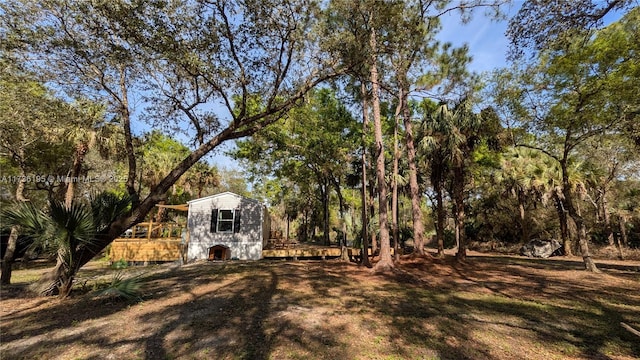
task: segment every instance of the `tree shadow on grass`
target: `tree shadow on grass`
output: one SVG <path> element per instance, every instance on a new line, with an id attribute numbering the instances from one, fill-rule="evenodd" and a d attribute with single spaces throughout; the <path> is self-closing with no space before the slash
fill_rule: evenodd
<path id="1" fill-rule="evenodd" d="M 552 272 L 531 271 L 528 262 L 483 257 L 471 260 L 464 265 L 452 263 L 455 276 L 463 282 L 448 290 L 449 297 L 443 309 L 453 304 L 458 312 L 448 313 L 449 318 L 466 314 L 459 326 L 468 328 L 478 322 L 490 327 L 496 324 L 509 327 L 519 328 L 535 335 L 540 343 L 549 345 L 562 351 L 576 352 L 587 358 L 608 358 L 607 354 L 618 350 L 635 357 L 640 357 L 640 343 L 620 327 L 620 321 L 639 323 L 638 311 L 640 307 L 640 282 L 619 281 L 619 278 L 628 279 L 620 275 L 596 275 L 574 270 L 570 265 L 567 269 L 557 262 L 539 264 Z M 513 324 L 499 322 L 501 317 L 515 319 Z"/>
<path id="2" fill-rule="evenodd" d="M 218 288 L 194 289 L 193 297 L 188 303 L 141 315 L 140 320 L 145 323 L 157 324 L 145 340 L 145 358 L 150 359 L 173 357 L 260 359 L 288 357 L 292 354 L 324 354 L 329 358 L 335 358 L 335 353 L 325 350 L 339 347 L 338 332 L 326 332 L 320 327 L 311 331 L 296 314 L 290 316 L 293 311 L 310 309 L 310 298 L 280 289 L 283 277 L 290 288 L 323 276 L 314 270 L 301 271 L 299 267 L 286 264 L 275 265 L 254 263 L 255 268 L 249 270 Z M 326 291 L 325 283 L 316 283 L 318 290 Z M 284 343 L 288 344 L 287 350 L 283 350 L 279 345 Z M 288 350 L 289 354 L 274 353 Z"/>
<path id="3" fill-rule="evenodd" d="M 143 277 L 143 303 L 97 301 L 86 296 L 77 296 L 66 300 L 44 299 L 29 310 L 14 312 L 2 318 L 3 357 L 30 359 L 52 355 L 53 348 L 74 358 L 73 347 L 80 344 L 82 358 L 97 359 L 106 357 L 159 359 L 168 358 L 266 359 L 274 357 L 274 345 L 281 343 L 289 344 L 292 354 L 326 354 L 327 358 L 336 358 L 337 353 L 330 349 L 342 349 L 337 335 L 342 329 L 336 328 L 325 332 L 324 328 L 308 329 L 297 316 L 310 306 L 307 296 L 290 296 L 279 287 L 281 277 L 285 277 L 289 287 L 315 279 L 320 282 L 322 274 L 313 270 L 307 272 L 284 265 L 274 265 L 255 262 L 247 265 L 240 263 L 204 263 L 178 268 L 168 268 Z M 317 286 L 329 292 L 328 285 Z M 328 284 L 337 279 L 329 277 Z"/>
<path id="4" fill-rule="evenodd" d="M 471 259 L 463 267 L 448 259 L 406 263 L 393 273 L 376 275 L 356 265 L 337 262 L 296 262 L 292 263 L 250 262 L 202 263 L 180 267 L 168 266 L 143 275 L 143 302 L 137 303 L 97 301 L 84 296 L 48 303 L 36 302 L 2 316 L 2 344 L 0 350 L 6 358 L 45 358 L 52 354 L 90 359 L 115 358 L 289 359 L 418 358 L 467 359 L 512 358 L 531 350 L 528 346 L 539 346 L 552 355 L 607 359 L 607 354 L 617 351 L 623 356 L 640 357 L 639 345 L 618 326 L 620 321 L 634 323 L 640 303 L 637 283 L 612 284 L 581 274 L 574 284 L 561 275 L 564 270 L 571 275 L 584 273 L 558 268 L 530 269 L 525 262 L 508 262 L 502 259 Z M 506 345 L 517 346 L 509 352 L 500 348 L 502 338 L 516 339 Z M 68 349 L 80 343 L 80 354 Z"/>

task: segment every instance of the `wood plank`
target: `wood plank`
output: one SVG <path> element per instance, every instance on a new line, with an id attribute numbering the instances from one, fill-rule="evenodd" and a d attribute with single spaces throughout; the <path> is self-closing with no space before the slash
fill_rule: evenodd
<path id="1" fill-rule="evenodd" d="M 109 254 L 111 261 L 117 261 L 121 260 L 128 261 L 174 261 L 180 259 L 182 243 L 180 239 L 172 240 L 167 240 L 164 238 L 161 240 L 132 239 L 119 239 L 111 244 L 111 248 Z"/>
<path id="2" fill-rule="evenodd" d="M 341 248 L 329 247 L 298 247 L 296 248 L 286 248 L 264 249 L 262 252 L 263 258 L 289 258 L 296 257 L 300 258 L 309 257 L 341 257 L 342 252 Z M 361 255 L 362 250 L 358 248 L 349 248 L 347 250 L 349 256 L 352 257 Z M 391 254 L 393 255 L 395 249 L 391 248 Z M 371 257 L 371 248 L 368 252 Z"/>
<path id="3" fill-rule="evenodd" d="M 342 252 L 341 248 L 296 248 L 272 249 L 267 249 L 262 251 L 263 258 L 271 258 L 294 257 L 339 257 Z"/>

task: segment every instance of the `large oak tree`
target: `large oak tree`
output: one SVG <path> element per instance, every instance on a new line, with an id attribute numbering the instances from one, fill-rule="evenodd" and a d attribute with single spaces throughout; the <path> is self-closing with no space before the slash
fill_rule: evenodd
<path id="1" fill-rule="evenodd" d="M 110 113 L 123 127 L 128 165 L 126 188 L 133 200 L 132 211 L 115 219 L 96 235 L 96 241 L 86 244 L 79 263 L 84 264 L 130 226 L 142 221 L 178 179 L 204 156 L 224 142 L 246 136 L 276 121 L 297 104 L 310 89 L 341 72 L 319 49 L 318 40 L 313 30 L 319 16 L 317 4 L 306 1 L 224 1 L 220 0 L 172 2 L 149 0 L 80 2 L 63 0 L 3 1 L 0 32 L 10 40 L 2 45 L 21 52 L 24 65 L 48 76 L 48 80 L 71 96 L 80 95 L 109 104 Z M 190 138 L 193 145 L 189 154 L 172 168 L 143 198 L 136 191 L 137 161 L 135 157 L 134 131 L 143 119 L 155 127 L 184 134 Z M 259 97 L 264 105 L 258 112 L 249 112 L 250 98 Z M 48 283 L 40 287 L 55 292 Z"/>

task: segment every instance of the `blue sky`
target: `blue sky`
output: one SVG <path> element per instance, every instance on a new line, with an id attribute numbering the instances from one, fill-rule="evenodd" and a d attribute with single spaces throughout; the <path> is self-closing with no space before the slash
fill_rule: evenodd
<path id="1" fill-rule="evenodd" d="M 507 16 L 507 20 L 497 21 L 492 21 L 489 17 L 485 16 L 483 10 L 477 11 L 470 22 L 466 24 L 461 24 L 459 14 L 455 13 L 449 13 L 441 18 L 443 27 L 438 36 L 438 40 L 451 42 L 456 46 L 460 46 L 465 43 L 469 44 L 470 52 L 473 57 L 473 61 L 470 66 L 470 70 L 477 72 L 489 71 L 506 65 L 506 57 L 509 45 L 508 39 L 505 34 L 507 29 L 508 19 L 516 15 L 524 1 L 515 0 L 509 5 L 503 6 L 502 10 Z M 618 20 L 622 17 L 623 13 L 619 12 L 610 12 L 602 21 L 606 25 Z"/>
<path id="2" fill-rule="evenodd" d="M 441 17 L 442 27 L 441 31 L 437 36 L 440 41 L 446 42 L 450 42 L 457 47 L 461 46 L 465 43 L 469 45 L 469 49 L 473 59 L 470 65 L 470 70 L 477 72 L 489 71 L 506 65 L 505 61 L 509 45 L 508 40 L 505 34 L 507 29 L 508 20 L 496 21 L 485 15 L 484 10 L 478 9 L 473 15 L 472 20 L 465 24 L 461 23 L 459 14 L 455 12 L 447 14 Z M 502 7 L 503 11 L 510 17 L 516 14 L 523 2 L 514 0 L 513 4 Z"/>

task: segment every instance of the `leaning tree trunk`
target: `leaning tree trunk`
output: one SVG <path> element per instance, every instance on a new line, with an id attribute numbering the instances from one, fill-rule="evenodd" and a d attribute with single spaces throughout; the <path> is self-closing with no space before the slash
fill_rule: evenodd
<path id="1" fill-rule="evenodd" d="M 294 94 L 288 99 L 265 109 L 259 114 L 238 118 L 190 153 L 169 172 L 157 185 L 152 188 L 147 196 L 141 201 L 134 187 L 136 174 L 136 160 L 133 144 L 134 140 L 131 129 L 129 106 L 127 97 L 126 76 L 125 68 L 119 69 L 120 79 L 121 97 L 115 99 L 119 104 L 119 110 L 125 137 L 125 150 L 128 161 L 128 174 L 125 186 L 132 199 L 131 211 L 127 214 L 114 219 L 90 244 L 83 244 L 76 250 L 79 256 L 74 267 L 70 270 L 73 274 L 94 257 L 127 229 L 141 222 L 152 210 L 157 203 L 165 198 L 165 195 L 184 173 L 211 151 L 226 141 L 248 136 L 280 119 L 284 114 L 290 110 L 312 89 L 323 81 L 337 76 L 337 74 L 327 74 L 307 82 Z M 67 281 L 63 277 L 57 280 Z"/>
<path id="2" fill-rule="evenodd" d="M 372 26 L 370 35 L 371 55 L 370 79 L 372 84 L 372 100 L 374 119 L 374 129 L 376 156 L 376 176 L 378 183 L 379 224 L 380 234 L 380 253 L 379 260 L 374 269 L 378 272 L 386 271 L 394 267 L 393 261 L 390 250 L 390 239 L 388 225 L 387 200 L 387 187 L 385 177 L 385 159 L 380 105 L 378 76 L 377 65 L 377 48 L 375 28 Z"/>
<path id="3" fill-rule="evenodd" d="M 575 222 L 577 227 L 578 237 L 578 242 L 581 254 L 583 258 L 585 269 L 592 272 L 600 272 L 592 258 L 589 249 L 586 231 L 586 227 L 584 223 L 584 219 L 579 215 L 570 210 L 570 214 L 570 215 Z M 573 207 L 570 204 L 570 209 Z"/>

